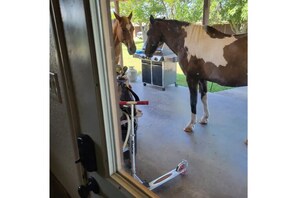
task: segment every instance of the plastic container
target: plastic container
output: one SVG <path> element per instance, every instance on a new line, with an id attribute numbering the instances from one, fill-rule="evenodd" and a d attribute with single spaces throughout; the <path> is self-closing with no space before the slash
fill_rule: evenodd
<path id="1" fill-rule="evenodd" d="M 129 68 L 127 72 L 127 76 L 128 76 L 130 82 L 135 82 L 137 79 L 137 70 L 133 68 L 135 67 L 133 66 L 129 66 Z"/>

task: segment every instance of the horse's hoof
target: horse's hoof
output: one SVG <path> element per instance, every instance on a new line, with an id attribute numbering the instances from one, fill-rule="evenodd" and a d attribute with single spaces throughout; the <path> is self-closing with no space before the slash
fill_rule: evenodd
<path id="1" fill-rule="evenodd" d="M 194 131 L 193 130 L 194 127 L 187 127 L 183 129 L 185 130 L 184 131 L 189 133 Z"/>
<path id="2" fill-rule="evenodd" d="M 201 119 L 199 122 L 200 124 L 205 125 L 208 123 L 208 119 Z"/>

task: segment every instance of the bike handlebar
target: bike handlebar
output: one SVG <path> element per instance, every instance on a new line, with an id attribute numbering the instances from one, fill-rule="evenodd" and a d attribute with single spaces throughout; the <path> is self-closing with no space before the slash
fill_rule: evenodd
<path id="1" fill-rule="evenodd" d="M 131 104 L 138 105 L 148 105 L 149 103 L 149 101 L 120 101 L 119 104 L 122 105 L 133 105 Z"/>

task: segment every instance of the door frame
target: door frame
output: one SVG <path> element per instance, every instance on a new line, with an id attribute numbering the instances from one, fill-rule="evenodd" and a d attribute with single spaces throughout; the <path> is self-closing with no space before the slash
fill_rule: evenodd
<path id="1" fill-rule="evenodd" d="M 77 94 L 76 86 L 79 82 L 74 73 L 76 68 L 71 65 L 72 58 L 69 54 L 67 47 L 67 32 L 63 30 L 64 19 L 61 15 L 66 14 L 61 12 L 74 12 L 70 9 L 83 9 L 85 16 L 85 24 L 87 35 L 88 44 L 83 44 L 89 47 L 90 64 L 84 65 L 91 72 L 87 73 L 82 73 L 83 78 L 88 78 L 91 85 L 85 93 L 95 96 L 94 103 L 87 104 L 90 110 L 95 116 L 94 120 L 97 120 L 96 130 L 85 130 L 85 126 L 87 122 L 78 125 L 78 134 L 82 133 L 90 135 L 93 139 L 95 143 L 98 171 L 87 173 L 87 177 L 93 176 L 97 181 L 101 189 L 102 194 L 110 198 L 115 192 L 124 197 L 158 197 L 156 194 L 149 190 L 137 181 L 130 175 L 122 169 L 121 154 L 119 139 L 120 129 L 118 99 L 116 89 L 114 59 L 114 54 L 113 43 L 111 35 L 110 0 L 83 1 L 83 7 L 80 1 L 72 1 L 77 6 L 68 7 L 63 9 L 60 4 L 67 4 L 68 2 L 56 0 L 51 0 L 50 5 L 53 22 L 58 39 L 57 40 L 60 51 L 58 52 L 62 60 L 61 67 L 70 69 L 65 71 L 69 76 L 69 82 L 73 89 L 73 96 L 68 96 L 74 100 L 74 105 L 69 108 L 78 109 L 76 113 L 73 110 L 78 123 L 86 120 L 80 111 L 81 107 L 79 107 L 80 99 Z M 92 192 L 91 197 L 100 197 Z"/>

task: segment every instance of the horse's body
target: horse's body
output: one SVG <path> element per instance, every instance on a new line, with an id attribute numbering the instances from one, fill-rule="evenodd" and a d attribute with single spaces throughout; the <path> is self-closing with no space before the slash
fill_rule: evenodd
<path id="1" fill-rule="evenodd" d="M 115 13 L 114 14 L 116 18 L 113 22 L 112 27 L 113 31 L 113 35 L 115 54 L 115 64 L 119 64 L 120 57 L 121 51 L 121 43 L 123 43 L 127 48 L 129 54 L 131 55 L 135 53 L 136 49 L 136 48 L 133 35 L 134 30 L 134 26 L 131 22 L 132 15 L 132 11 L 131 13 L 128 17 L 124 16 L 121 17 Z"/>
<path id="2" fill-rule="evenodd" d="M 191 133 L 196 122 L 197 87 L 199 83 L 199 90 L 204 109 L 204 114 L 200 121 L 201 124 L 207 124 L 209 114 L 207 104 L 207 81 L 215 82 L 221 85 L 235 87 L 247 85 L 247 35 L 227 35 L 209 26 L 197 25 L 174 20 L 154 19 L 151 15 L 150 22 L 150 28 L 147 34 L 148 38 L 145 53 L 149 58 L 154 53 L 159 43 L 165 42 L 168 46 L 179 58 L 179 63 L 184 74 L 185 74 L 190 93 L 191 114 L 191 120 L 184 130 Z"/>

